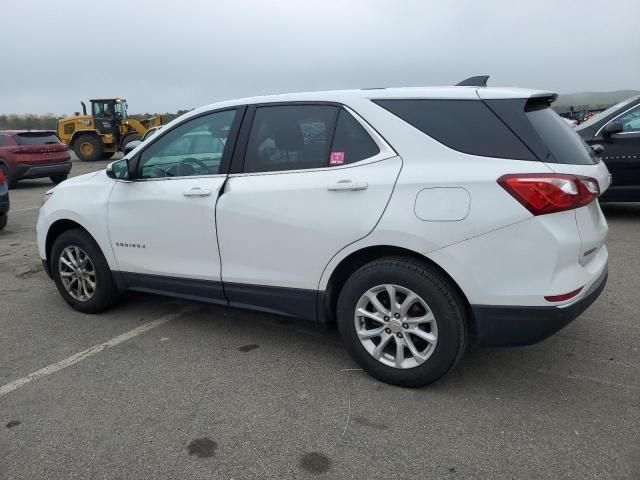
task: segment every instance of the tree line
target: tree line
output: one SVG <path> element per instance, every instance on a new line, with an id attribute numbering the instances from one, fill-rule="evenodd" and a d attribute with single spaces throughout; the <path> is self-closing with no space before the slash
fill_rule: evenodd
<path id="1" fill-rule="evenodd" d="M 57 120 L 61 118 L 52 113 L 44 114 L 26 114 L 22 115 L 14 114 L 6 114 L 0 115 L 0 130 L 22 130 L 26 129 L 39 130 L 56 130 Z M 168 113 L 161 114 L 163 124 L 167 123 L 190 110 L 179 110 L 174 113 Z M 129 118 L 134 118 L 140 120 L 158 115 L 159 114 L 144 113 L 146 114 L 129 114 Z"/>

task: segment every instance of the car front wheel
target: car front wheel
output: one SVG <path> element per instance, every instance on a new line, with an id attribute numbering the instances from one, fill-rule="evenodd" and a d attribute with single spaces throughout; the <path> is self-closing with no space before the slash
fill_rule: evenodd
<path id="1" fill-rule="evenodd" d="M 50 264 L 53 277 L 58 290 L 66 302 L 76 310 L 86 313 L 97 313 L 111 307 L 117 300 L 118 292 L 113 280 L 109 266 L 100 249 L 91 236 L 82 229 L 74 229 L 62 233 L 54 242 L 52 249 Z"/>
<path id="2" fill-rule="evenodd" d="M 462 357 L 468 341 L 468 321 L 464 302 L 448 278 L 430 265 L 409 258 L 397 257 L 388 257 L 371 262 L 354 273 L 346 282 L 339 296 L 337 311 L 338 326 L 349 353 L 371 376 L 388 383 L 408 387 L 420 387 L 432 383 L 450 371 Z"/>

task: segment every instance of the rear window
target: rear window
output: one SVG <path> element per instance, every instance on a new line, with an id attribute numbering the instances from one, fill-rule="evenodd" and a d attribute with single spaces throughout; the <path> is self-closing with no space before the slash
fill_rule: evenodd
<path id="1" fill-rule="evenodd" d="M 52 132 L 28 132 L 26 133 L 16 134 L 14 137 L 15 142 L 19 145 L 35 145 L 52 144 L 56 144 L 60 142 L 56 135 Z"/>
<path id="2" fill-rule="evenodd" d="M 551 155 L 553 159 L 547 158 L 541 160 L 565 164 L 580 164 L 585 165 L 597 163 L 597 159 L 592 151 L 581 137 L 552 109 L 547 105 L 530 107 L 525 110 L 525 115 L 542 141 L 547 147 L 549 152 L 547 156 Z"/>
<path id="3" fill-rule="evenodd" d="M 379 105 L 434 139 L 452 149 L 472 155 L 524 160 L 538 160 L 526 146 L 482 101 L 474 100 L 392 99 L 394 100 L 373 100 Z"/>

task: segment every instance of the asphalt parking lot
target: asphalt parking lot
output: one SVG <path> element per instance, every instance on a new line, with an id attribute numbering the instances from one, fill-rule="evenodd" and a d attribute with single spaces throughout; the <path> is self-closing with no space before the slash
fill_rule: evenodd
<path id="1" fill-rule="evenodd" d="M 7 228 L 0 235 L 0 479 L 144 479 L 341 478 L 503 478 L 640 479 L 640 205 L 622 204 L 603 207 L 609 222 L 610 277 L 606 291 L 585 314 L 558 334 L 539 345 L 524 348 L 494 349 L 472 347 L 456 370 L 433 386 L 415 391 L 382 384 L 360 371 L 344 350 L 336 331 L 279 317 L 140 294 L 129 294 L 117 308 L 97 316 L 80 314 L 66 305 L 42 269 L 35 242 L 35 225 L 42 194 L 52 186 L 47 180 L 24 181 L 11 194 L 12 208 Z M 73 176 L 102 168 L 109 162 L 74 163 Z"/>

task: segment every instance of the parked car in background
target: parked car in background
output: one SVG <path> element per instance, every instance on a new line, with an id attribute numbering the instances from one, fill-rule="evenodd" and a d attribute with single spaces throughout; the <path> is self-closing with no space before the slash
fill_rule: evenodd
<path id="1" fill-rule="evenodd" d="M 114 305 L 122 291 L 137 290 L 269 312 L 320 322 L 336 322 L 348 351 L 368 373 L 386 382 L 411 387 L 427 385 L 449 372 L 463 356 L 471 335 L 485 345 L 525 345 L 545 339 L 581 314 L 599 295 L 607 281 L 607 224 L 596 199 L 610 185 L 608 169 L 550 107 L 557 95 L 543 91 L 473 86 L 361 90 L 268 96 L 221 103 L 191 111 L 106 170 L 78 177 L 47 192 L 37 223 L 37 243 L 42 262 L 64 300 L 78 311 L 96 313 Z"/>
<path id="2" fill-rule="evenodd" d="M 162 128 L 162 126 L 157 126 L 151 128 L 144 134 L 140 140 L 135 140 L 127 143 L 122 151 L 126 155 L 136 148 L 136 147 L 149 138 L 155 134 L 158 130 Z"/>
<path id="3" fill-rule="evenodd" d="M 8 220 L 8 213 L 10 208 L 10 204 L 8 186 L 8 180 L 5 175 L 3 170 L 0 170 L 0 230 L 4 229 L 7 224 Z"/>
<path id="4" fill-rule="evenodd" d="M 38 130 L 6 130 L 0 132 L 0 167 L 8 180 L 10 188 L 14 187 L 19 180 L 36 178 L 49 177 L 53 183 L 59 183 L 65 180 L 72 167 L 68 146 L 60 142 L 54 131 Z"/>
<path id="5" fill-rule="evenodd" d="M 619 201 L 640 202 L 640 96 L 634 96 L 602 112 L 583 123 L 576 128 L 576 132 L 590 145 L 598 145 L 597 150 L 603 161 L 607 166 L 612 176 L 612 184 L 608 191 L 602 196 L 601 201 L 606 202 L 615 202 Z"/>

